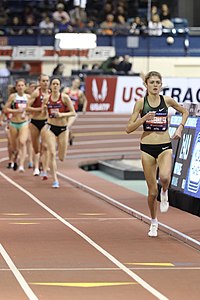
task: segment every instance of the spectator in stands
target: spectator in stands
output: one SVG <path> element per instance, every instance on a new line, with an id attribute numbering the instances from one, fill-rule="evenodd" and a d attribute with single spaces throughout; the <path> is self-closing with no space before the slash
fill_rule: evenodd
<path id="1" fill-rule="evenodd" d="M 87 33 L 96 33 L 97 31 L 97 24 L 96 24 L 94 19 L 90 18 L 91 19 L 88 19 L 85 25 L 84 32 Z"/>
<path id="2" fill-rule="evenodd" d="M 173 28 L 174 26 L 173 22 L 171 20 L 171 16 L 168 5 L 165 3 L 161 5 L 161 10 L 159 16 L 160 16 L 160 20 L 162 24 L 163 27 L 166 28 Z"/>
<path id="3" fill-rule="evenodd" d="M 23 24 L 27 27 L 24 30 L 24 34 L 31 35 L 37 34 L 36 23 L 35 18 L 33 14 L 29 14 L 26 18 L 25 16 L 25 24 Z"/>
<path id="4" fill-rule="evenodd" d="M 122 16 L 120 15 L 124 16 L 125 21 L 127 17 L 127 11 L 126 13 L 125 6 L 123 4 L 119 4 L 118 2 L 116 9 L 115 15 L 115 19 L 116 23 L 119 15 Z"/>
<path id="5" fill-rule="evenodd" d="M 0 26 L 4 26 L 7 25 L 8 19 L 8 15 L 5 9 L 1 3 L 0 10 Z"/>
<path id="6" fill-rule="evenodd" d="M 100 65 L 98 63 L 94 63 L 91 68 L 91 70 L 95 70 L 93 71 L 98 70 L 99 70 Z"/>
<path id="7" fill-rule="evenodd" d="M 42 19 L 39 24 L 40 32 L 41 34 L 45 35 L 49 35 L 53 34 L 54 30 L 54 24 L 51 20 L 50 16 L 48 14 L 44 14 L 43 18 Z"/>
<path id="8" fill-rule="evenodd" d="M 138 16 L 136 17 L 135 17 L 130 26 L 130 34 L 139 35 L 144 34 L 146 31 L 146 26 L 139 16 Z"/>
<path id="9" fill-rule="evenodd" d="M 171 18 L 171 16 L 168 5 L 165 3 L 164 2 L 161 6 L 160 13 L 159 12 L 160 20 L 162 21 L 166 19 L 170 20 Z"/>
<path id="10" fill-rule="evenodd" d="M 69 22 L 64 18 L 66 17 L 61 16 L 61 20 L 57 22 L 56 27 L 56 28 L 58 31 L 59 32 L 66 32 L 64 33 L 69 32 L 67 33 L 73 32 L 73 28 L 70 23 L 71 22 Z"/>
<path id="11" fill-rule="evenodd" d="M 122 35 L 120 34 L 124 35 L 123 34 L 125 35 L 129 33 L 130 27 L 130 26 L 128 22 L 126 22 L 125 16 L 123 15 L 117 15 L 116 23 L 116 27 L 114 33 L 115 31 L 115 35 Z"/>
<path id="12" fill-rule="evenodd" d="M 108 14 L 106 17 L 105 21 L 101 22 L 100 24 L 100 28 L 98 32 L 99 34 L 108 35 L 113 35 L 116 28 L 116 23 L 114 21 L 114 15 L 112 14 Z"/>
<path id="13" fill-rule="evenodd" d="M 129 74 L 131 70 L 132 66 L 132 62 L 131 64 L 129 55 L 124 55 L 122 58 L 122 59 L 119 63 L 117 67 L 117 71 L 121 73 L 122 74 Z"/>
<path id="14" fill-rule="evenodd" d="M 101 23 L 105 21 L 107 15 L 110 14 L 114 14 L 114 8 L 112 4 L 107 2 L 106 2 L 103 7 L 102 11 L 99 12 L 97 23 Z"/>
<path id="15" fill-rule="evenodd" d="M 153 16 L 158 14 L 159 16 L 159 11 L 157 6 L 156 5 L 152 5 L 151 10 L 151 19 Z"/>
<path id="16" fill-rule="evenodd" d="M 99 67 L 99 69 L 100 69 L 105 73 L 107 73 L 112 74 L 117 72 L 117 70 L 119 63 L 119 56 L 112 56 L 114 57 L 110 57 L 103 62 Z"/>
<path id="17" fill-rule="evenodd" d="M 83 64 L 81 69 L 85 71 L 88 71 L 89 69 L 89 65 L 87 64 Z"/>
<path id="18" fill-rule="evenodd" d="M 70 22 L 70 18 L 69 14 L 65 11 L 65 7 L 63 3 L 58 3 L 56 7 L 56 9 L 53 13 L 52 15 L 53 19 L 53 20 L 56 24 L 62 22 L 64 20 L 65 23 L 69 23 Z"/>
<path id="19" fill-rule="evenodd" d="M 15 15 L 11 20 L 10 26 L 8 30 L 8 33 L 12 35 L 22 35 L 24 31 L 23 31 L 21 19 L 20 20 L 19 16 Z"/>
<path id="20" fill-rule="evenodd" d="M 162 23 L 160 22 L 160 18 L 158 14 L 154 14 L 149 22 L 148 26 L 149 30 L 149 35 L 156 36 L 161 36 L 162 34 Z"/>

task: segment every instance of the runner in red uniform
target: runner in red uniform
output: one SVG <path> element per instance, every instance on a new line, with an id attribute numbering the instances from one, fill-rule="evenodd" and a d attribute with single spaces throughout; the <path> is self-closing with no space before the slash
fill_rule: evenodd
<path id="1" fill-rule="evenodd" d="M 61 86 L 61 82 L 59 78 L 53 78 L 50 83 L 51 94 L 45 97 L 43 103 L 43 110 L 48 114 L 47 124 L 44 126 L 45 140 L 47 144 L 47 148 L 49 153 L 50 168 L 52 172 L 53 179 L 53 183 L 52 188 L 58 188 L 59 184 L 57 174 L 56 149 L 58 149 L 58 157 L 60 161 L 63 161 L 65 157 L 67 148 L 68 126 L 68 117 L 75 117 L 76 115 L 73 104 L 69 96 L 63 93 L 60 93 Z M 48 164 L 44 168 L 44 172 L 47 173 Z"/>
<path id="2" fill-rule="evenodd" d="M 81 82 L 79 78 L 75 78 L 72 82 L 72 83 L 71 87 L 66 87 L 63 92 L 69 95 L 69 96 L 73 103 L 75 111 L 78 112 L 82 111 L 84 114 L 86 111 L 87 103 L 87 99 L 85 95 L 81 89 L 80 88 L 80 84 Z M 76 117 L 69 117 L 68 121 L 69 135 L 69 144 L 72 145 L 74 137 L 73 137 L 71 129 L 76 119 L 78 115 L 76 115 Z"/>
<path id="3" fill-rule="evenodd" d="M 42 106 L 43 98 L 50 93 L 49 88 L 49 76 L 42 74 L 39 78 L 39 86 L 35 89 L 31 95 L 28 105 L 27 111 L 32 114 L 31 120 L 29 126 L 31 134 L 32 143 L 35 155 L 34 156 L 34 170 L 33 175 L 37 177 L 40 173 L 39 166 L 43 148 L 45 146 L 42 128 L 45 124 L 47 120 L 47 113 L 43 111 L 42 110 Z M 45 159 L 44 156 L 43 159 Z M 41 143 L 42 140 L 42 145 Z"/>

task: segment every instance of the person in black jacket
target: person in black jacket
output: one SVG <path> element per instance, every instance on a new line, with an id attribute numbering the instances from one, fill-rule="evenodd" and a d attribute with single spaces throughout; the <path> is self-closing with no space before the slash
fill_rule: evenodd
<path id="1" fill-rule="evenodd" d="M 120 62 L 117 67 L 117 71 L 123 74 L 127 74 L 131 71 L 132 65 L 132 63 L 128 60 L 130 59 L 129 55 L 124 55 L 122 60 Z"/>

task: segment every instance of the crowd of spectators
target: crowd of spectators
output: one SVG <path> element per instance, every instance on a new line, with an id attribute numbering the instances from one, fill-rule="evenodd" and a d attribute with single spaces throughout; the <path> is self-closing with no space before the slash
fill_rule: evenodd
<path id="1" fill-rule="evenodd" d="M 21 0 L 17 1 L 7 0 L 3 0 L 0 9 L 0 34 L 3 35 L 7 34 L 12 35 L 23 35 L 21 34 L 32 35 L 38 33 L 48 35 L 58 32 L 89 32 L 106 35 L 132 34 L 137 35 L 148 33 L 148 28 L 151 35 L 161 35 L 163 27 L 171 28 L 172 26 L 170 10 L 166 2 L 159 5 L 160 1 L 151 1 L 157 5 L 152 5 L 151 19 L 147 19 L 147 12 L 141 15 L 139 8 L 139 1 L 123 0 L 50 0 Z"/>

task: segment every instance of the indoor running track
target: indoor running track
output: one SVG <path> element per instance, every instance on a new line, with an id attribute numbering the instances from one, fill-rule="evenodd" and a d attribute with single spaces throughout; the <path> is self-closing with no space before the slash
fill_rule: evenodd
<path id="1" fill-rule="evenodd" d="M 158 238 L 149 238 L 147 234 L 149 225 L 109 204 L 96 196 L 95 191 L 88 192 L 83 188 L 79 188 L 73 183 L 74 177 L 78 181 L 83 175 L 85 181 L 91 186 L 102 188 L 103 183 L 105 191 L 112 191 L 122 198 L 131 197 L 139 199 L 142 203 L 146 203 L 144 196 L 114 185 L 85 172 L 77 167 L 83 159 L 67 159 L 63 165 L 59 164 L 61 189 L 51 189 L 51 179 L 43 182 L 40 177 L 33 177 L 32 170 L 28 170 L 23 174 L 6 169 L 6 156 L 5 145 L 2 138 L 1 148 L 0 179 L 0 201 L 1 205 L 0 214 L 0 300 L 40 299 L 49 300 L 53 299 L 58 300 L 90 300 L 137 299 L 141 300 L 158 299 L 192 300 L 199 299 L 200 291 L 199 279 L 200 273 L 200 258 L 199 251 L 161 231 Z"/>

